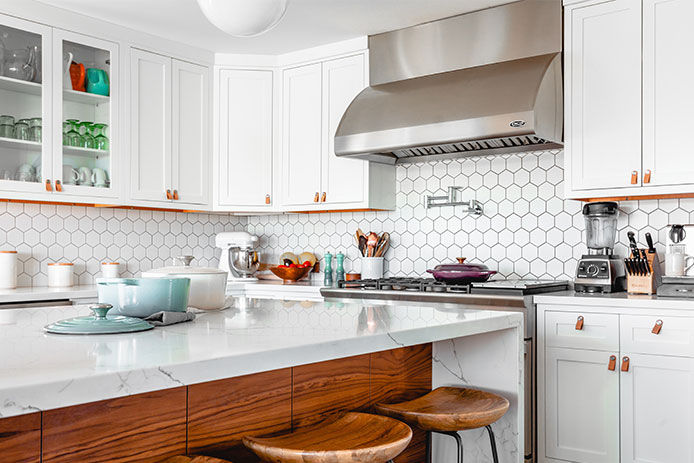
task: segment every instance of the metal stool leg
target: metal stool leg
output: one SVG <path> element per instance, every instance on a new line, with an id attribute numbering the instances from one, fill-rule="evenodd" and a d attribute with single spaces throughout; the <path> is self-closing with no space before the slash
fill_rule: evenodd
<path id="1" fill-rule="evenodd" d="M 431 463 L 433 462 L 433 458 L 432 453 L 433 455 L 432 442 L 433 438 L 432 436 L 432 432 L 427 432 L 426 447 L 426 461 L 427 463 Z"/>
<path id="2" fill-rule="evenodd" d="M 459 463 L 463 463 L 463 442 L 461 436 L 456 432 L 444 432 L 436 431 L 437 433 L 453 437 L 456 441 L 457 445 L 457 462 Z"/>
<path id="3" fill-rule="evenodd" d="M 499 463 L 496 445 L 495 438 L 494 434 L 490 425 L 488 425 L 484 427 L 487 429 L 490 439 L 491 448 L 493 460 L 494 463 Z"/>

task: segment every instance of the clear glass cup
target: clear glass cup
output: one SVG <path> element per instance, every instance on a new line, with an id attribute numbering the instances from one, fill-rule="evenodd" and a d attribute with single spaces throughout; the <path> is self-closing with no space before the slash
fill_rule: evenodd
<path id="1" fill-rule="evenodd" d="M 69 122 L 65 121 L 62 126 L 62 131 L 63 145 L 68 146 L 69 146 L 68 140 L 68 136 L 67 135 L 70 130 L 71 125 Z"/>
<path id="2" fill-rule="evenodd" d="M 95 138 L 93 134 L 93 123 L 85 121 L 80 123 L 79 131 L 82 138 L 82 146 L 85 148 L 94 149 L 97 147 Z"/>
<path id="3" fill-rule="evenodd" d="M 14 138 L 14 125 L 4 124 L 0 124 L 0 137 L 7 138 Z"/>
<path id="4" fill-rule="evenodd" d="M 42 142 L 42 120 L 39 116 L 34 118 L 30 119 L 29 126 L 29 136 L 31 141 L 38 142 Z"/>
<path id="5" fill-rule="evenodd" d="M 96 148 L 102 150 L 109 151 L 109 140 L 105 133 L 107 125 L 100 123 L 94 123 L 93 126 L 93 132 L 96 142 Z"/>
<path id="6" fill-rule="evenodd" d="M 81 147 L 83 143 L 83 140 L 78 130 L 79 120 L 75 119 L 68 119 L 66 122 L 68 123 L 70 128 L 66 134 L 66 139 L 68 147 L 69 146 L 77 147 Z"/>
<path id="7" fill-rule="evenodd" d="M 0 115 L 0 125 L 14 125 L 15 121 L 15 120 L 14 116 L 8 115 Z"/>
<path id="8" fill-rule="evenodd" d="M 28 124 L 20 120 L 14 126 L 14 138 L 21 140 L 27 140 L 25 141 L 31 140 L 30 132 L 30 128 Z"/>

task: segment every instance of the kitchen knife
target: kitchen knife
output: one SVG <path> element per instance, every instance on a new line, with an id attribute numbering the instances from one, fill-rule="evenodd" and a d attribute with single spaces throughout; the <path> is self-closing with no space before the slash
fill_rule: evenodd
<path id="1" fill-rule="evenodd" d="M 655 249 L 652 237 L 650 233 L 646 233 L 645 236 L 646 241 L 648 245 L 648 252 L 652 254 L 655 253 Z"/>
<path id="2" fill-rule="evenodd" d="M 632 252 L 632 257 L 637 258 L 639 257 L 638 246 L 636 241 L 634 232 L 630 231 L 627 234 L 630 243 L 630 247 Z"/>
<path id="3" fill-rule="evenodd" d="M 624 261 L 625 268 L 627 273 L 629 274 L 633 273 L 631 271 L 629 260 L 628 258 L 625 258 Z"/>
<path id="4" fill-rule="evenodd" d="M 647 275 L 651 273 L 650 265 L 649 264 L 647 254 L 645 249 L 642 249 L 641 252 L 643 262 L 646 272 Z"/>

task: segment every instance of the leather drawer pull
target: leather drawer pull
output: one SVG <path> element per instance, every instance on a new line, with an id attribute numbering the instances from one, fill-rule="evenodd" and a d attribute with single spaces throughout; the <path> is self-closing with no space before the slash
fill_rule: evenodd
<path id="1" fill-rule="evenodd" d="M 622 372 L 628 372 L 629 370 L 629 357 L 624 356 L 622 360 L 621 369 Z"/>
<path id="2" fill-rule="evenodd" d="M 611 355 L 609 359 L 608 368 L 609 371 L 615 371 L 616 367 L 616 363 L 617 359 L 615 355 Z"/>
<path id="3" fill-rule="evenodd" d="M 319 202 L 319 192 L 316 192 L 313 200 L 315 202 Z"/>
<path id="4" fill-rule="evenodd" d="M 168 200 L 172 200 L 173 198 L 171 191 L 172 190 L 167 189 L 166 192 L 166 197 Z"/>
<path id="5" fill-rule="evenodd" d="M 651 170 L 646 170 L 644 174 L 643 183 L 645 183 L 646 184 L 651 182 Z"/>
<path id="6" fill-rule="evenodd" d="M 267 204 L 267 205 L 271 204 L 271 197 L 268 193 L 265 197 L 265 204 Z"/>
<path id="7" fill-rule="evenodd" d="M 47 179 L 45 183 L 45 187 L 46 191 L 53 191 L 52 185 L 51 184 L 51 180 Z"/>
<path id="8" fill-rule="evenodd" d="M 651 332 L 656 335 L 658 335 L 659 334 L 661 330 L 663 325 L 663 321 L 659 319 L 658 319 L 653 327 Z"/>
<path id="9" fill-rule="evenodd" d="M 62 184 L 60 180 L 56 180 L 55 183 L 55 187 L 56 191 L 61 192 L 63 191 L 62 186 Z"/>
<path id="10" fill-rule="evenodd" d="M 582 316 L 578 316 L 575 327 L 576 330 L 581 330 L 583 329 L 584 321 L 584 317 Z"/>
<path id="11" fill-rule="evenodd" d="M 175 200 L 179 200 L 178 190 L 177 192 L 177 190 L 173 190 L 173 199 Z"/>
<path id="12" fill-rule="evenodd" d="M 636 171 L 632 171 L 631 176 L 631 184 L 633 185 L 637 184 L 638 180 L 638 172 Z"/>

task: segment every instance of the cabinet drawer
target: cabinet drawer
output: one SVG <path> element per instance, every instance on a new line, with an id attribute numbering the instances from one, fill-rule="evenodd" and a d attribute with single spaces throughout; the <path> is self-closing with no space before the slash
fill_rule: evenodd
<path id="1" fill-rule="evenodd" d="M 621 351 L 628 353 L 636 353 L 694 357 L 694 318 L 688 317 L 662 317 L 655 315 L 622 315 L 620 321 Z M 657 334 L 653 333 L 655 325 L 661 321 L 660 330 Z"/>
<path id="2" fill-rule="evenodd" d="M 613 351 L 619 351 L 619 315 L 572 312 L 550 312 L 545 312 L 545 338 L 547 347 L 558 347 Z"/>

